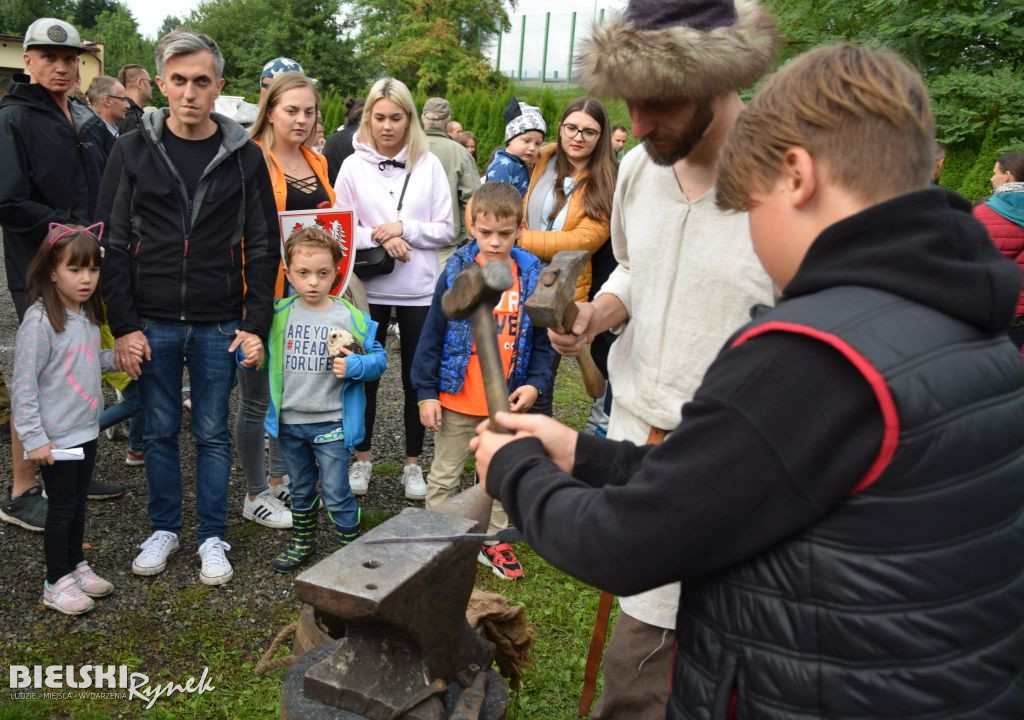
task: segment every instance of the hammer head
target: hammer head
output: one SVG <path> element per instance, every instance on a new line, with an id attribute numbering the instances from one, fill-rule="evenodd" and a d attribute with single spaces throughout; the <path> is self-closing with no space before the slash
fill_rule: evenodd
<path id="1" fill-rule="evenodd" d="M 450 289 L 446 291 L 442 297 L 442 310 L 447 317 L 454 319 L 462 319 L 470 316 L 477 306 L 484 304 L 491 309 L 500 302 L 502 294 L 513 286 L 513 280 L 510 268 L 504 262 L 488 262 L 483 266 L 473 263 L 459 273 Z"/>
<path id="2" fill-rule="evenodd" d="M 551 328 L 558 332 L 565 332 L 569 329 L 564 326 L 566 309 L 572 304 L 578 277 L 589 261 L 590 255 L 585 251 L 562 251 L 555 254 L 546 269 L 541 273 L 536 287 L 531 295 L 525 302 L 525 308 L 533 323 L 539 327 Z"/>

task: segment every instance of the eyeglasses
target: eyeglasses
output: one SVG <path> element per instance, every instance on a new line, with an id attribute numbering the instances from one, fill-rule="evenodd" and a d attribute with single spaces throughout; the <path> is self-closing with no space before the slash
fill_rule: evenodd
<path id="1" fill-rule="evenodd" d="M 583 128 L 571 123 L 562 123 L 561 127 L 564 135 L 569 139 L 573 139 L 581 134 L 585 142 L 594 142 L 600 135 L 602 131 L 592 128 Z"/>
<path id="2" fill-rule="evenodd" d="M 110 95 L 106 97 L 108 97 L 112 99 L 119 100 L 125 103 L 129 102 L 129 98 L 126 96 L 118 96 Z"/>

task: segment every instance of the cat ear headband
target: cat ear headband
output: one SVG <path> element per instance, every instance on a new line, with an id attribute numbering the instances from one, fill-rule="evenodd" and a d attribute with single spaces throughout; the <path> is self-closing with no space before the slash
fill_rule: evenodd
<path id="1" fill-rule="evenodd" d="M 67 226 L 60 223 L 49 223 L 49 249 L 52 250 L 55 245 L 64 237 L 75 232 L 82 231 L 94 237 L 99 245 L 105 228 L 105 223 L 101 221 L 84 228 Z M 103 256 L 103 249 L 101 246 L 101 259 Z M 61 230 L 64 232 L 55 233 L 55 230 Z"/>

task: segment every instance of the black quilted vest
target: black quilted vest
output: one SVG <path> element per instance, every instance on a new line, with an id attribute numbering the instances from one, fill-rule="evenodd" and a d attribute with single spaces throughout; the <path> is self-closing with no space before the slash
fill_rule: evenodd
<path id="1" fill-rule="evenodd" d="M 745 720 L 1004 718 L 1024 719 L 1024 366 L 1006 336 L 993 337 L 938 311 L 882 291 L 842 286 L 786 302 L 738 332 L 733 345 L 765 332 L 788 331 L 814 336 L 843 352 L 871 382 L 886 419 L 885 441 L 874 465 L 845 502 L 811 528 L 728 570 L 684 584 L 677 624 L 678 647 L 668 719 Z"/>

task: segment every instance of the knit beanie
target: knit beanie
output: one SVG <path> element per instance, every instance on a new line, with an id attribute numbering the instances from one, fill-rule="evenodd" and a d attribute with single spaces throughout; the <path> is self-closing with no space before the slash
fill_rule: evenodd
<path id="1" fill-rule="evenodd" d="M 630 0 L 625 13 L 595 28 L 590 38 L 583 42 L 576 58 L 578 81 L 594 94 L 632 99 L 703 99 L 751 85 L 768 70 L 774 57 L 776 30 L 773 16 L 761 8 L 758 0 Z"/>
<path id="2" fill-rule="evenodd" d="M 546 135 L 546 125 L 539 108 L 518 101 L 513 96 L 503 111 L 503 118 L 506 122 L 505 135 L 506 144 L 517 136 L 529 131 L 539 131 L 542 135 Z"/>

